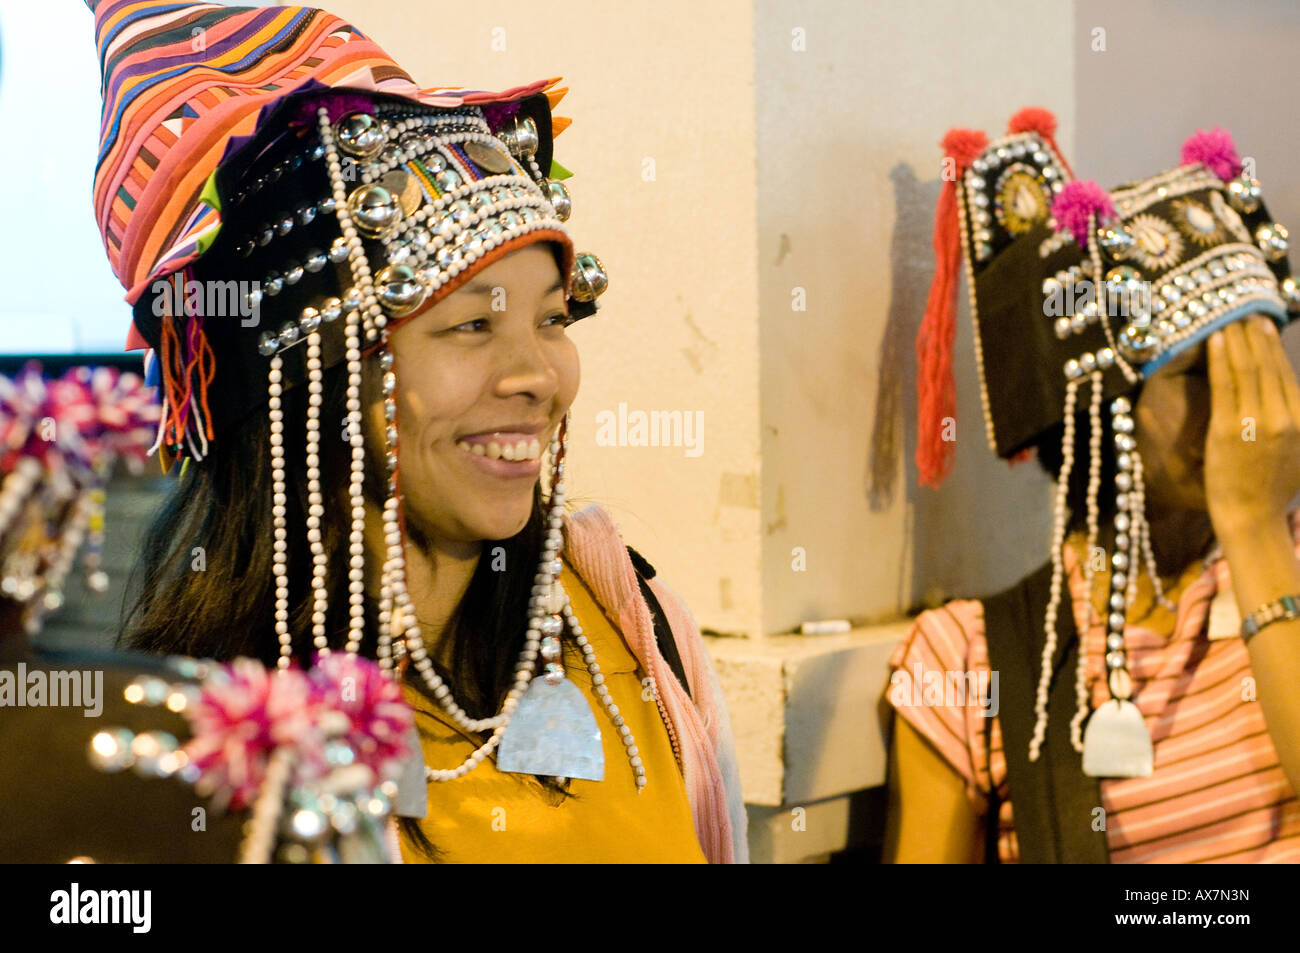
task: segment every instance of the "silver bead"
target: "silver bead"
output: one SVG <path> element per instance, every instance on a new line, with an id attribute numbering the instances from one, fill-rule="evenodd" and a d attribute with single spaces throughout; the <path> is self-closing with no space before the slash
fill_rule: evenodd
<path id="1" fill-rule="evenodd" d="M 263 285 L 263 290 L 267 295 L 274 296 L 278 294 L 283 288 L 283 278 L 273 271 L 266 279 Z"/>
<path id="2" fill-rule="evenodd" d="M 1130 519 L 1128 515 L 1124 513 L 1119 513 L 1114 520 L 1115 529 L 1119 533 L 1127 533 L 1130 527 Z M 1117 560 L 1124 554 L 1116 552 L 1114 559 Z M 1126 567 L 1117 563 L 1115 563 L 1117 569 L 1123 569 Z"/>
<path id="3" fill-rule="evenodd" d="M 1092 373 L 1096 368 L 1096 358 L 1094 354 L 1090 352 L 1086 352 L 1079 357 L 1079 365 L 1084 373 Z"/>
<path id="4" fill-rule="evenodd" d="M 1106 654 L 1106 664 L 1109 669 L 1120 669 L 1125 667 L 1125 655 L 1121 652 L 1113 651 Z"/>
<path id="5" fill-rule="evenodd" d="M 1115 651 L 1122 650 L 1124 646 L 1123 634 L 1112 634 L 1107 636 L 1106 642 L 1106 646 L 1109 651 Z M 1124 615 L 1112 614 L 1109 618 L 1110 628 L 1113 633 L 1118 633 L 1122 632 L 1124 625 Z"/>
<path id="6" fill-rule="evenodd" d="M 1128 555 L 1122 552 L 1116 552 L 1112 557 L 1112 565 L 1114 570 L 1119 571 L 1127 571 L 1129 563 L 1129 559 Z"/>
<path id="7" fill-rule="evenodd" d="M 1255 233 L 1255 240 L 1269 261 L 1278 261 L 1286 256 L 1288 248 L 1288 230 L 1279 223 L 1275 222 L 1259 226 Z"/>
<path id="8" fill-rule="evenodd" d="M 294 322 L 287 322 L 281 326 L 279 338 L 281 346 L 285 346 L 293 344 L 299 339 L 300 333 L 298 325 Z"/>
<path id="9" fill-rule="evenodd" d="M 1069 336 L 1072 332 L 1074 326 L 1071 318 L 1065 317 L 1061 317 L 1056 319 L 1054 326 L 1055 333 L 1058 338 L 1063 339 Z"/>
<path id="10" fill-rule="evenodd" d="M 284 276 L 285 283 L 292 285 L 295 284 L 303 277 L 304 271 L 303 267 L 295 262 L 290 262 Z"/>
<path id="11" fill-rule="evenodd" d="M 1132 457 L 1127 453 L 1120 453 L 1117 457 L 1117 466 L 1119 470 L 1126 472 L 1132 470 Z"/>
<path id="12" fill-rule="evenodd" d="M 1159 350 L 1160 338 L 1149 325 L 1144 327 L 1137 322 L 1133 322 L 1126 325 L 1120 332 L 1117 342 L 1118 349 L 1125 359 L 1131 363 L 1142 364 L 1154 358 Z"/>
<path id="13" fill-rule="evenodd" d="M 529 116 L 522 119 L 515 117 L 513 121 L 498 134 L 511 153 L 519 158 L 528 158 L 535 154 L 539 145 L 538 131 L 534 122 Z"/>
<path id="14" fill-rule="evenodd" d="M 581 302 L 589 302 L 594 300 L 606 291 L 608 286 L 607 275 L 602 264 L 594 254 L 584 252 L 576 256 L 572 272 L 573 284 L 572 297 Z"/>
<path id="15" fill-rule="evenodd" d="M 339 149 L 349 156 L 359 159 L 368 159 L 377 155 L 383 148 L 387 141 L 386 135 L 374 117 L 364 113 L 353 113 L 342 118 L 335 126 L 335 134 Z"/>
<path id="16" fill-rule="evenodd" d="M 323 302 L 320 310 L 322 318 L 326 322 L 332 322 L 341 316 L 342 312 L 342 303 L 339 298 L 333 297 L 327 299 Z"/>
<path id="17" fill-rule="evenodd" d="M 560 221 L 567 221 L 571 215 L 572 205 L 571 198 L 567 189 L 561 181 L 551 179 L 547 181 L 548 191 L 548 196 L 557 216 Z"/>
<path id="18" fill-rule="evenodd" d="M 1113 366 L 1115 361 L 1115 355 L 1114 350 L 1108 346 L 1100 349 L 1097 353 L 1097 358 L 1098 366 L 1102 369 L 1107 369 Z"/>
<path id="19" fill-rule="evenodd" d="M 348 208 L 358 233 L 370 238 L 378 238 L 399 222 L 404 214 L 396 196 L 380 185 L 368 184 L 356 188 L 348 198 Z"/>
<path id="20" fill-rule="evenodd" d="M 1126 534 L 1118 534 L 1115 538 L 1114 542 L 1117 549 L 1126 550 L 1129 548 L 1130 540 Z"/>
<path id="21" fill-rule="evenodd" d="M 295 220 L 293 215 L 285 215 L 277 224 L 276 229 L 277 233 L 281 236 L 287 235 L 294 228 Z"/>
<path id="22" fill-rule="evenodd" d="M 272 356 L 278 350 L 279 344 L 279 337 L 275 332 L 267 331 L 263 331 L 259 337 L 258 349 L 261 356 Z"/>
<path id="23" fill-rule="evenodd" d="M 1107 227 L 1098 230 L 1098 241 L 1101 248 L 1116 258 L 1123 258 L 1135 244 L 1136 240 L 1130 231 L 1125 227 L 1115 228 Z"/>
<path id="24" fill-rule="evenodd" d="M 346 238 L 340 237 L 335 239 L 328 254 L 329 260 L 337 264 L 346 261 L 348 257 L 348 244 Z"/>
<path id="25" fill-rule="evenodd" d="M 313 205 L 309 205 L 301 207 L 297 211 L 297 216 L 299 224 L 304 225 L 310 224 L 315 218 L 317 213 L 317 208 Z"/>
<path id="26" fill-rule="evenodd" d="M 316 308 L 310 307 L 305 307 L 300 314 L 299 321 L 299 328 L 304 334 L 313 332 L 320 326 L 322 318 L 320 313 Z"/>
<path id="27" fill-rule="evenodd" d="M 323 252 L 313 250 L 309 254 L 305 261 L 303 266 L 308 273 L 316 273 L 322 270 L 326 265 L 328 261 L 327 255 Z"/>
<path id="28" fill-rule="evenodd" d="M 1128 581 L 1127 575 L 1122 572 L 1115 572 L 1112 577 L 1111 585 L 1118 591 L 1122 591 L 1126 589 Z"/>
<path id="29" fill-rule="evenodd" d="M 381 305 L 387 313 L 395 317 L 405 316 L 415 311 L 422 305 L 428 294 L 428 290 L 410 267 L 401 264 L 387 266 L 375 278 L 375 291 Z"/>
<path id="30" fill-rule="evenodd" d="M 1240 176 L 1228 182 L 1226 188 L 1229 202 L 1237 211 L 1247 214 L 1255 212 L 1259 206 L 1261 193 L 1259 182 L 1243 172 Z"/>
<path id="31" fill-rule="evenodd" d="M 1117 612 L 1121 612 L 1125 610 L 1126 606 L 1126 598 L 1124 593 L 1115 592 L 1110 596 L 1109 603 L 1110 609 Z"/>

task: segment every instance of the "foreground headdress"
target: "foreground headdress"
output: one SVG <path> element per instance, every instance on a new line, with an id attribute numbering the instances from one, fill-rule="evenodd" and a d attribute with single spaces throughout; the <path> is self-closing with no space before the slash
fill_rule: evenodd
<path id="1" fill-rule="evenodd" d="M 85 544 L 83 562 L 88 590 L 104 593 L 110 581 L 101 566 L 103 549 L 105 484 L 118 464 L 140 473 L 159 414 L 139 376 L 107 368 L 73 367 L 56 378 L 46 379 L 33 361 L 14 379 L 0 375 L 0 598 L 20 608 L 23 626 L 29 636 L 39 630 L 44 614 L 61 608 L 64 586 L 80 548 Z"/>
<path id="2" fill-rule="evenodd" d="M 1110 700 L 1089 716 L 1084 651 L 1079 651 L 1072 743 L 1083 754 L 1084 773 L 1095 776 L 1144 776 L 1152 770 L 1152 745 L 1132 695 L 1122 635 L 1143 562 L 1163 600 L 1146 523 L 1142 463 L 1133 434 L 1132 397 L 1143 381 L 1171 359 L 1231 322 L 1262 313 L 1284 326 L 1300 308 L 1300 293 L 1287 265 L 1287 230 L 1267 215 L 1257 182 L 1244 169 L 1227 132 L 1199 132 L 1184 143 L 1180 165 L 1147 180 L 1108 192 L 1092 181 L 1077 180 L 1054 144 L 1055 120 L 1045 109 L 1027 108 L 1011 119 L 1006 136 L 990 143 L 982 132 L 955 128 L 944 137 L 945 175 L 935 222 L 936 273 L 917 342 L 919 366 L 919 436 L 917 459 L 921 482 L 938 487 L 950 468 L 953 443 L 943 435 L 956 410 L 952 363 L 958 271 L 965 261 L 987 439 L 994 452 L 1006 459 L 1022 458 L 1054 427 L 1063 426 L 1061 470 L 1057 480 L 1052 546 L 1053 571 L 1030 760 L 1036 760 L 1047 726 L 1046 702 L 1061 594 L 1069 480 L 1075 465 L 1088 465 L 1087 521 L 1089 554 L 1097 547 L 1101 475 L 1102 405 L 1109 401 L 1118 469 L 1113 488 L 1116 513 L 1106 628 L 1106 665 Z M 1090 459 L 1074 460 L 1076 411 L 1083 386 L 1087 385 Z M 1090 558 L 1083 568 L 1091 588 Z"/>
<path id="3" fill-rule="evenodd" d="M 365 432 L 361 396 L 363 358 L 374 357 L 383 373 L 387 494 L 383 509 L 387 557 L 382 567 L 377 661 L 390 676 L 404 654 L 450 717 L 467 732 L 492 734 L 461 766 L 423 769 L 428 781 L 462 777 L 501 745 L 499 767 L 538 775 L 602 777 L 601 740 L 588 706 L 564 675 L 559 639 L 567 627 L 593 674 L 597 694 L 621 735 L 639 789 L 647 782 L 634 740 L 602 682 L 597 663 L 558 581 L 562 541 L 564 425 L 551 442 L 546 531 L 515 683 L 497 716 L 472 720 L 441 681 L 422 642 L 405 581 L 396 391 L 399 372 L 387 340 L 408 316 L 453 292 L 481 268 L 528 244 L 548 241 L 557 253 L 571 320 L 591 315 L 608 279 L 595 255 L 575 253 L 564 224 L 571 208 L 563 168 L 552 160 L 553 139 L 569 122 L 550 113 L 564 92 L 552 79 L 500 93 L 418 88 L 395 62 L 356 28 L 323 11 L 301 7 L 229 8 L 207 5 L 87 0 L 94 11 L 104 78 L 103 144 L 96 179 L 96 208 L 110 259 L 134 306 L 133 344 L 153 348 L 165 406 L 158 445 L 201 461 L 211 444 L 246 416 L 266 408 L 271 430 L 276 635 L 282 670 L 295 658 L 287 568 L 292 503 L 286 485 L 286 444 L 282 396 L 289 387 L 307 387 L 309 399 L 304 449 L 308 494 L 304 520 L 312 558 L 312 645 L 328 655 L 327 613 L 331 594 L 347 593 L 349 621 L 345 652 L 355 656 L 365 635 Z M 323 534 L 321 403 L 323 371 L 345 362 L 350 522 L 348 583 L 331 578 Z M 563 713 L 579 741 L 557 761 L 529 748 L 526 730 L 504 735 L 516 711 L 537 721 Z M 411 811 L 423 810 L 422 787 Z"/>

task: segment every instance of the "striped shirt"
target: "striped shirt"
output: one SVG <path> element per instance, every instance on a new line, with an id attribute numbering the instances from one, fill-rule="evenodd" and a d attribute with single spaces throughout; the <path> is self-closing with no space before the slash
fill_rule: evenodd
<path id="1" fill-rule="evenodd" d="M 1236 634 L 1240 627 L 1225 559 L 1207 567 L 1197 560 L 1167 595 L 1178 604 L 1176 616 L 1156 604 L 1145 572 L 1124 633 L 1135 701 L 1153 738 L 1154 770 L 1150 777 L 1100 780 L 1111 863 L 1259 863 L 1300 862 L 1300 803 L 1284 774 L 1257 701 L 1247 648 Z M 996 790 L 1000 802 L 998 851 L 1002 862 L 1016 862 L 1019 857 L 998 716 L 985 717 L 980 699 L 936 687 L 944 684 L 978 686 L 991 685 L 982 603 L 967 599 L 921 614 L 891 659 L 890 702 L 964 780 L 972 802 L 982 811 L 990 791 Z M 1109 697 L 1103 676 L 1104 623 L 1095 608 L 1090 617 L 1088 592 L 1076 554 L 1077 538 L 1065 546 L 1065 562 L 1077 631 L 1084 632 L 1092 709 Z M 1093 592 L 1108 592 L 1106 575 L 1097 573 Z M 1050 718 L 1072 718 L 1074 711 L 1050 709 Z M 1293 517 L 1292 527 L 1300 540 L 1300 521 Z M 914 684 L 918 676 L 931 691 Z"/>

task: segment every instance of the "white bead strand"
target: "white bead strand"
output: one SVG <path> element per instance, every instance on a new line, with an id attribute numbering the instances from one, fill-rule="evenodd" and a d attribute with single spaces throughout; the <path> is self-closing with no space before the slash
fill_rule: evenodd
<path id="1" fill-rule="evenodd" d="M 1067 523 L 1069 479 L 1074 460 L 1074 414 L 1079 381 L 1075 379 L 1067 382 L 1064 409 L 1064 432 L 1062 442 L 1063 462 L 1057 479 L 1052 540 L 1052 560 L 1053 568 L 1045 620 L 1045 639 L 1035 705 L 1036 721 L 1029 749 L 1029 761 L 1037 761 L 1047 725 L 1047 707 L 1052 663 L 1057 640 L 1056 619 L 1060 603 L 1063 574 L 1063 548 Z"/>
<path id="2" fill-rule="evenodd" d="M 328 557 L 325 549 L 322 531 L 322 519 L 324 515 L 324 500 L 321 485 L 320 462 L 320 416 L 322 400 L 322 363 L 320 353 L 321 338 L 318 331 L 312 331 L 307 338 L 308 401 L 306 428 L 306 467 L 308 490 L 307 536 L 313 559 L 312 589 L 313 595 L 312 631 L 314 647 L 323 655 L 329 652 L 326 624 L 328 605 Z"/>
<path id="3" fill-rule="evenodd" d="M 268 374 L 269 419 L 272 475 L 273 551 L 273 573 L 275 584 L 275 629 L 281 651 L 277 663 L 278 669 L 288 669 L 292 660 L 292 635 L 289 628 L 289 590 L 287 574 L 287 496 L 285 478 L 283 435 L 284 428 L 281 401 L 282 360 L 278 354 L 272 357 Z"/>

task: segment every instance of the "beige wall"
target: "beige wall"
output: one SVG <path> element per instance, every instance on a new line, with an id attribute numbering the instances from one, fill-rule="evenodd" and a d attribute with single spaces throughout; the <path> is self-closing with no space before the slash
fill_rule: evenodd
<path id="1" fill-rule="evenodd" d="M 981 125 L 995 133 L 1020 103 L 1041 102 L 1058 110 L 1070 142 L 1072 7 L 1031 2 L 898 4 L 736 2 L 591 4 L 509 4 L 439 10 L 437 31 L 417 26 L 414 3 L 343 0 L 332 5 L 382 44 L 423 83 L 499 88 L 562 73 L 573 90 L 558 111 L 577 120 L 558 142 L 557 157 L 572 169 L 577 243 L 600 254 L 612 277 L 600 319 L 572 332 L 584 357 L 584 384 L 573 414 L 575 491 L 609 506 L 626 534 L 683 594 L 705 627 L 727 633 L 767 635 L 816 617 L 896 618 L 924 594 L 986 592 L 1030 568 L 1045 539 L 1045 483 L 1032 471 L 1009 473 L 984 450 L 967 327 L 958 343 L 961 406 L 956 473 L 942 494 L 914 490 L 913 340 L 931 271 L 929 223 L 938 189 L 938 139 L 951 123 Z M 598 447 L 595 416 L 622 403 L 631 409 L 701 411 L 704 452 L 691 459 L 682 448 Z M 1059 36 L 1062 42 L 1009 54 L 1004 42 L 967 44 L 994 20 L 996 37 Z M 806 289 L 807 312 L 790 310 L 795 286 Z M 803 547 L 807 571 L 792 571 L 793 547 Z M 792 50 L 795 28 L 804 30 L 805 51 Z M 642 177 L 646 157 L 655 160 L 654 182 Z M 989 550 L 1022 555 L 990 561 Z"/>
<path id="2" fill-rule="evenodd" d="M 756 4 L 760 296 L 762 312 L 764 567 L 764 631 L 786 630 L 804 619 L 847 616 L 870 622 L 895 617 L 925 595 L 983 593 L 1011 582 L 1040 559 L 1046 546 L 1046 481 L 1030 467 L 1013 473 L 993 459 L 984 441 L 967 311 L 962 298 L 956 359 L 959 392 L 956 469 L 941 493 L 915 488 L 915 336 L 934 269 L 929 237 L 939 188 L 939 139 L 952 124 L 984 128 L 993 138 L 1020 104 L 1042 104 L 1058 112 L 1068 144 L 1073 118 L 1070 60 L 1071 6 L 1030 2 L 816 3 L 798 5 L 762 0 Z M 807 288 L 808 312 L 791 312 L 793 287 Z M 792 571 L 793 547 L 806 548 L 807 572 Z M 807 52 L 791 50 L 792 29 L 806 29 Z M 1044 44 L 1009 45 L 1019 37 L 1060 39 Z"/>

